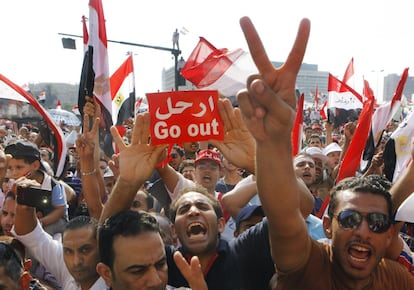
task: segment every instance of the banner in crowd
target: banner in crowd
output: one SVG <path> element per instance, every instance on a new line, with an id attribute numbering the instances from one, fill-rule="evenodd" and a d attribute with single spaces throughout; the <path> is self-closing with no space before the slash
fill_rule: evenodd
<path id="1" fill-rule="evenodd" d="M 151 143 L 155 145 L 162 144 L 181 144 L 185 142 L 200 141 L 205 141 L 211 139 L 224 140 L 224 127 L 217 107 L 218 97 L 218 91 L 206 90 L 200 91 L 180 91 L 156 93 L 150 93 L 146 94 L 149 105 L 149 111 L 151 115 Z"/>

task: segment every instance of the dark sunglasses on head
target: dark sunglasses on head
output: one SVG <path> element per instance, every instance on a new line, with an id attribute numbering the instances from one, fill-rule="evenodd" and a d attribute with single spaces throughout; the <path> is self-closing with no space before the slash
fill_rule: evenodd
<path id="1" fill-rule="evenodd" d="M 381 213 L 376 212 L 368 213 L 364 215 L 359 212 L 355 210 L 344 210 L 334 217 L 338 218 L 337 219 L 340 226 L 345 229 L 354 229 L 358 228 L 361 224 L 364 217 L 368 224 L 371 231 L 375 233 L 382 233 L 388 230 L 391 225 L 391 221 L 388 215 Z"/>

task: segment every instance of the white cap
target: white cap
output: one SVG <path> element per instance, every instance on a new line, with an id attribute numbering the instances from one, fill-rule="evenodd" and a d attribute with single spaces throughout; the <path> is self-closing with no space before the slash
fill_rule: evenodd
<path id="1" fill-rule="evenodd" d="M 321 159 L 324 164 L 325 162 L 326 164 L 327 158 L 323 151 L 318 147 L 307 147 L 302 151 L 312 156 L 313 157 Z"/>
<path id="2" fill-rule="evenodd" d="M 326 156 L 330 153 L 335 152 L 342 152 L 342 148 L 335 142 L 333 142 L 331 143 L 324 148 L 323 152 Z"/>

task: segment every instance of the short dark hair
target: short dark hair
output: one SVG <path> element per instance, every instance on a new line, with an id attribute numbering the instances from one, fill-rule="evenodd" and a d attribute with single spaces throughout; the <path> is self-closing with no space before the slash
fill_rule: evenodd
<path id="1" fill-rule="evenodd" d="M 0 242 L 0 267 L 3 267 L 6 275 L 11 278 L 14 282 L 18 282 L 22 272 L 23 272 L 24 267 L 23 266 L 23 261 L 19 254 L 6 242 Z"/>
<path id="2" fill-rule="evenodd" d="M 184 151 L 180 146 L 176 145 L 175 146 L 174 144 L 173 149 L 175 149 L 180 156 L 181 157 L 185 156 L 184 155 Z"/>
<path id="3" fill-rule="evenodd" d="M 179 172 L 182 173 L 182 172 L 184 168 L 184 167 L 191 166 L 195 168 L 195 160 L 193 159 L 185 159 L 180 163 L 179 168 Z"/>
<path id="4" fill-rule="evenodd" d="M 388 190 L 388 188 L 383 187 L 389 183 L 384 183 L 384 180 L 379 178 L 376 176 L 371 177 L 349 177 L 342 180 L 333 188 L 330 194 L 330 201 L 328 211 L 328 216 L 332 219 L 338 205 L 338 194 L 346 190 L 354 192 L 365 193 L 369 193 L 382 196 L 386 199 L 387 205 L 388 216 L 393 220 L 392 207 L 391 195 Z"/>
<path id="5" fill-rule="evenodd" d="M 100 257 L 100 261 L 112 269 L 115 257 L 113 246 L 114 239 L 118 236 L 127 237 L 136 236 L 143 233 L 150 232 L 161 233 L 158 223 L 155 217 L 146 212 L 140 211 L 134 211 L 128 210 L 126 211 L 122 211 L 106 219 L 104 223 L 98 227 L 98 244 Z"/>
<path id="6" fill-rule="evenodd" d="M 217 198 L 213 195 L 208 192 L 206 188 L 200 185 L 197 185 L 193 187 L 188 187 L 183 189 L 172 202 L 170 206 L 170 220 L 174 223 L 176 218 L 177 208 L 177 202 L 180 198 L 181 197 L 189 192 L 197 192 L 202 194 L 206 196 L 210 200 L 215 212 L 217 216 L 217 218 L 219 218 L 223 217 L 223 212 L 220 204 Z"/>
<path id="7" fill-rule="evenodd" d="M 84 215 L 80 215 L 71 219 L 67 222 L 63 231 L 63 236 L 66 231 L 73 230 L 75 230 L 87 227 L 93 228 L 94 236 L 96 239 L 96 235 L 98 227 L 98 223 L 96 219 L 92 217 Z"/>

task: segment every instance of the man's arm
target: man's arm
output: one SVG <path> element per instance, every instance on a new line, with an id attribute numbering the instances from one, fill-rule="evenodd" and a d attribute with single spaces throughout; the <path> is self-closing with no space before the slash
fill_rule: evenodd
<path id="1" fill-rule="evenodd" d="M 82 190 L 88 209 L 90 216 L 96 219 L 99 219 L 103 208 L 101 188 L 99 184 L 99 178 L 103 183 L 103 178 L 100 172 L 99 167 L 95 159 L 96 147 L 99 147 L 98 134 L 99 122 L 99 118 L 96 118 L 91 129 L 89 129 L 89 115 L 85 113 L 84 118 L 84 124 L 83 133 L 78 136 L 76 140 L 76 151 L 80 159 L 80 172 L 82 183 Z"/>
<path id="2" fill-rule="evenodd" d="M 259 36 L 249 18 L 243 17 L 240 21 L 251 54 L 260 74 L 259 76 L 251 76 L 247 81 L 247 89 L 238 93 L 238 102 L 247 126 L 256 141 L 256 174 L 258 190 L 269 224 L 269 233 L 273 259 L 279 271 L 286 272 L 293 270 L 305 264 L 310 254 L 311 241 L 307 234 L 306 223 L 300 212 L 300 195 L 297 180 L 294 172 L 292 160 L 291 133 L 294 121 L 296 104 L 295 85 L 296 78 L 303 59 L 310 31 L 310 22 L 306 19 L 302 20 L 299 29 L 294 45 L 285 64 L 277 70 L 269 60 Z M 277 160 L 274 156 L 278 156 Z"/>
<path id="3" fill-rule="evenodd" d="M 120 174 L 109 198 L 105 205 L 99 221 L 101 223 L 110 216 L 124 210 L 128 210 L 138 190 L 151 175 L 155 168 L 160 156 L 164 152 L 166 145 L 153 146 L 148 143 L 150 134 L 150 117 L 149 113 L 138 114 L 136 118 L 132 134 L 131 144 L 127 145 L 125 144 L 115 127 L 110 128 L 115 142 L 118 147 L 120 152 L 118 157 Z"/>

